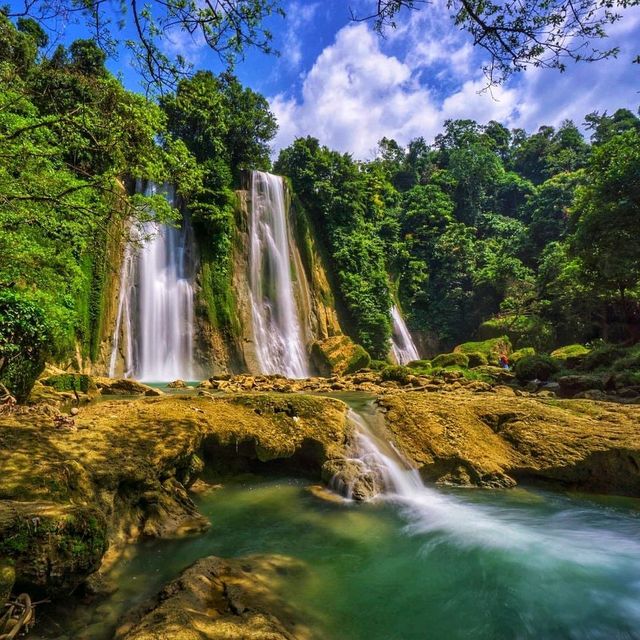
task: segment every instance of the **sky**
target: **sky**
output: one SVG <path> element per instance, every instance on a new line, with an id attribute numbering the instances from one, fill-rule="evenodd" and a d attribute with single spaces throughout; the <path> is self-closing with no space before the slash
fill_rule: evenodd
<path id="1" fill-rule="evenodd" d="M 312 135 L 331 148 L 365 159 L 373 158 L 378 141 L 385 136 L 403 144 L 421 135 L 430 143 L 448 118 L 471 118 L 483 124 L 493 119 L 512 127 L 521 127 L 532 133 L 544 124 L 557 126 L 567 118 L 581 125 L 585 115 L 595 110 L 612 112 L 621 106 L 636 111 L 640 103 L 640 65 L 630 63 L 640 52 L 640 6 L 626 11 L 622 20 L 609 29 L 608 46 L 620 46 L 619 58 L 599 62 L 570 64 L 564 73 L 547 69 L 531 69 L 514 75 L 504 84 L 487 91 L 482 69 L 485 58 L 481 49 L 472 47 L 470 36 L 453 25 L 443 0 L 434 0 L 418 10 L 401 12 L 395 30 L 388 29 L 383 37 L 374 32 L 371 22 L 354 22 L 351 11 L 363 17 L 374 5 L 376 0 L 285 0 L 286 18 L 272 17 L 268 24 L 274 36 L 274 46 L 281 54 L 277 57 L 251 51 L 234 69 L 241 82 L 266 96 L 279 122 L 279 131 L 273 143 L 274 154 L 300 136 Z M 217 57 L 200 41 L 178 31 L 165 46 L 168 53 L 180 53 L 197 68 L 221 71 Z M 113 72 L 120 73 L 127 88 L 140 91 L 140 84 L 126 52 L 108 64 Z M 71 25 L 64 36 L 66 40 L 83 35 Z"/>

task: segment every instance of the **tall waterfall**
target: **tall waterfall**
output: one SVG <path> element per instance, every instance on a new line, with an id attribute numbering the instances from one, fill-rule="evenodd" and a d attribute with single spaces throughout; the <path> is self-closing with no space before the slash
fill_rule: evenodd
<path id="1" fill-rule="evenodd" d="M 262 373 L 271 374 L 282 374 L 292 378 L 302 378 L 308 375 L 309 365 L 296 300 L 292 275 L 292 242 L 288 222 L 283 181 L 281 177 L 255 170 L 252 174 L 251 187 L 249 269 L 249 281 L 253 328 L 257 359 Z"/>
<path id="2" fill-rule="evenodd" d="M 409 362 L 420 359 L 420 356 L 406 324 L 397 306 L 393 305 L 391 309 L 391 314 L 393 323 L 392 346 L 392 353 L 398 364 L 403 365 Z"/>
<path id="3" fill-rule="evenodd" d="M 143 225 L 140 239 L 132 238 L 126 249 L 121 275 L 121 286 L 115 333 L 112 346 L 109 375 L 115 376 L 119 354 L 124 358 L 124 375 L 148 381 L 166 381 L 178 378 L 194 379 L 193 357 L 194 329 L 193 303 L 194 299 L 194 273 L 193 242 L 190 226 L 186 220 L 180 229 L 150 221 Z M 154 195 L 159 189 L 154 183 L 148 183 L 144 195 Z M 162 191 L 171 203 L 175 197 L 172 187 L 163 187 Z"/>

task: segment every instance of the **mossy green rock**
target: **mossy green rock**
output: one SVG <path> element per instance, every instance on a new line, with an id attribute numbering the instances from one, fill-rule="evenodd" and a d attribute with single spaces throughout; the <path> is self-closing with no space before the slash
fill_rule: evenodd
<path id="1" fill-rule="evenodd" d="M 512 350 L 511 340 L 505 334 L 498 337 L 481 341 L 463 343 L 454 348 L 454 353 L 475 354 L 482 354 L 487 360 L 473 365 L 470 358 L 470 366 L 480 366 L 486 364 L 492 364 L 496 363 L 501 355 L 509 355 Z M 474 354 L 474 361 L 478 358 Z"/>
<path id="2" fill-rule="evenodd" d="M 390 365 L 381 372 L 381 379 L 384 381 L 394 381 L 403 384 L 408 384 L 410 376 L 412 376 L 414 372 L 407 367 L 399 365 Z"/>
<path id="3" fill-rule="evenodd" d="M 509 360 L 512 365 L 514 365 L 523 358 L 528 356 L 532 356 L 536 355 L 534 348 L 530 347 L 524 347 L 526 348 L 519 349 L 515 351 L 509 356 Z"/>
<path id="4" fill-rule="evenodd" d="M 479 352 L 471 352 L 466 354 L 468 358 L 469 362 L 469 367 L 472 368 L 488 365 L 489 363 L 489 359 L 485 353 Z"/>
<path id="5" fill-rule="evenodd" d="M 431 361 L 427 360 L 416 360 L 409 362 L 406 366 L 412 369 L 417 369 L 428 370 L 432 365 Z"/>
<path id="6" fill-rule="evenodd" d="M 58 391 L 74 391 L 86 393 L 96 392 L 97 388 L 95 382 L 91 376 L 83 374 L 71 373 L 65 373 L 47 377 L 41 380 L 42 384 Z"/>
<path id="7" fill-rule="evenodd" d="M 551 356 L 559 360 L 566 360 L 569 358 L 573 358 L 583 356 L 589 353 L 590 349 L 580 344 L 574 344 L 561 347 L 555 350 L 551 354 Z"/>
<path id="8" fill-rule="evenodd" d="M 432 367 L 443 368 L 454 366 L 466 368 L 469 366 L 469 359 L 466 354 L 458 352 L 453 352 L 455 353 L 440 354 L 433 359 L 431 363 Z"/>
<path id="9" fill-rule="evenodd" d="M 340 335 L 317 341 L 312 345 L 311 353 L 313 362 L 321 375 L 342 375 L 351 373 L 370 366 L 371 358 L 365 349 L 351 340 L 348 336 Z"/>
<path id="10" fill-rule="evenodd" d="M 537 379 L 543 381 L 547 380 L 560 369 L 559 362 L 550 356 L 542 355 L 532 355 L 521 358 L 516 364 L 514 368 L 515 373 L 519 381 L 526 382 Z"/>

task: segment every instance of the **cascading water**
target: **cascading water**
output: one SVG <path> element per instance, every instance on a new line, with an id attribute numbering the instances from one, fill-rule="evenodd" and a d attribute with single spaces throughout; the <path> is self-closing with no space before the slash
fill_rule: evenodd
<path id="1" fill-rule="evenodd" d="M 622 562 L 632 562 L 640 568 L 640 544 L 635 537 L 593 528 L 575 511 L 555 515 L 552 520 L 522 520 L 518 513 L 490 505 L 470 504 L 462 498 L 425 486 L 417 470 L 410 468 L 392 446 L 377 434 L 363 414 L 350 410 L 349 417 L 355 432 L 355 459 L 361 466 L 361 472 L 373 475 L 381 489 L 378 499 L 399 505 L 408 522 L 405 530 L 410 534 L 430 537 L 429 545 L 438 544 L 438 540 L 452 542 L 461 548 L 490 548 L 509 555 L 515 561 L 533 566 L 537 570 L 544 566 L 557 570 L 559 565 L 568 563 L 578 566 L 601 567 L 614 566 Z"/>
<path id="2" fill-rule="evenodd" d="M 126 249 L 121 275 L 121 287 L 116 326 L 110 362 L 110 375 L 115 376 L 119 354 L 124 358 L 124 376 L 149 381 L 165 381 L 179 378 L 194 379 L 193 357 L 194 329 L 193 303 L 194 297 L 194 274 L 193 243 L 190 226 L 186 220 L 180 229 L 151 221 L 143 224 L 141 246 L 133 237 Z M 163 187 L 162 191 L 172 204 L 175 197 L 172 187 Z M 155 184 L 149 182 L 144 195 L 153 195 L 159 190 Z"/>
<path id="3" fill-rule="evenodd" d="M 254 340 L 261 373 L 272 374 L 282 374 L 292 378 L 305 378 L 308 374 L 308 360 L 296 300 L 292 275 L 292 255 L 283 181 L 281 177 L 255 170 L 252 174 L 251 197 L 249 268 L 249 280 Z"/>
<path id="4" fill-rule="evenodd" d="M 403 365 L 409 362 L 420 359 L 420 356 L 406 324 L 397 306 L 393 305 L 391 309 L 391 315 L 393 324 L 392 345 L 392 353 L 398 364 Z"/>

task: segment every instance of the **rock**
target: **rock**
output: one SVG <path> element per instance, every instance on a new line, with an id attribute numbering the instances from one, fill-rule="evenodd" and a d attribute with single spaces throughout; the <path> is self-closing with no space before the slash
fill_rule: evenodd
<path id="1" fill-rule="evenodd" d="M 500 368 L 500 367 L 488 365 L 474 368 L 474 372 L 481 374 L 492 380 L 496 383 L 502 383 L 507 384 L 512 383 L 515 379 L 515 375 L 510 371 Z"/>
<path id="2" fill-rule="evenodd" d="M 183 389 L 187 388 L 187 386 L 186 382 L 180 379 L 177 379 L 167 384 L 167 388 Z"/>
<path id="3" fill-rule="evenodd" d="M 503 385 L 498 385 L 493 388 L 493 392 L 498 395 L 507 396 L 516 396 L 515 391 L 513 388 Z"/>
<path id="4" fill-rule="evenodd" d="M 458 345 L 453 349 L 454 353 L 463 353 L 469 355 L 469 366 L 479 366 L 489 364 L 497 364 L 501 355 L 509 355 L 512 350 L 511 340 L 504 334 L 503 336 L 476 342 L 469 342 Z M 483 356 L 482 361 L 475 364 L 471 364 L 471 354 L 479 354 Z M 475 356 L 474 361 L 479 360 Z"/>
<path id="5" fill-rule="evenodd" d="M 603 390 L 603 382 L 601 378 L 597 376 L 587 375 L 569 375 L 560 377 L 557 381 L 559 385 L 560 393 L 565 397 L 571 397 L 579 393 L 591 390 Z"/>
<path id="6" fill-rule="evenodd" d="M 156 396 L 163 395 L 162 391 L 153 387 L 144 384 L 131 379 L 119 378 L 120 379 L 108 378 L 96 378 L 96 384 L 102 395 L 141 395 Z"/>
<path id="7" fill-rule="evenodd" d="M 461 352 L 441 354 L 433 359 L 431 363 L 434 368 L 442 368 L 454 366 L 457 366 L 465 368 L 469 366 L 469 359 L 467 355 Z"/>
<path id="8" fill-rule="evenodd" d="M 335 374 L 341 375 L 355 372 L 360 369 L 367 368 L 371 361 L 370 357 L 363 347 L 355 343 L 348 336 L 340 335 L 317 341 L 312 345 L 311 354 L 313 363 L 320 373 L 327 376 Z"/>
<path id="9" fill-rule="evenodd" d="M 578 393 L 574 396 L 577 400 L 578 399 L 603 400 L 607 398 L 605 392 L 599 389 L 590 389 L 585 391 Z"/>
<path id="10" fill-rule="evenodd" d="M 55 595 L 69 593 L 98 568 L 108 543 L 115 549 L 122 544 L 145 537 L 168 537 L 204 529 L 209 523 L 198 512 L 186 488 L 194 482 L 204 463 L 225 472 L 252 470 L 258 463 L 280 459 L 294 473 L 302 472 L 319 481 L 324 462 L 343 456 L 352 432 L 344 402 L 324 397 L 251 393 L 211 398 L 172 396 L 99 402 L 86 407 L 74 418 L 78 430 L 54 429 L 51 412 L 35 410 L 6 416 L 0 422 L 0 495 L 6 500 L 0 500 L 0 557 L 13 561 L 18 582 Z"/>
<path id="11" fill-rule="evenodd" d="M 298 580 L 305 575 L 306 568 L 300 561 L 283 556 L 257 556 L 227 560 L 212 556 L 198 561 L 161 590 L 158 596 L 129 615 L 120 624 L 115 636 L 119 640 L 147 640 L 164 638 L 175 640 L 310 640 L 310 630 L 304 626 L 301 615 L 277 595 L 279 584 L 292 575 Z"/>
<path id="12" fill-rule="evenodd" d="M 634 387 L 625 387 L 617 390 L 616 393 L 620 398 L 635 398 L 640 396 L 640 388 Z"/>
<path id="13" fill-rule="evenodd" d="M 535 393 L 543 387 L 545 383 L 537 379 L 527 382 L 524 387 L 525 391 L 531 393 Z"/>
<path id="14" fill-rule="evenodd" d="M 427 480 L 446 483 L 455 482 L 480 486 L 507 485 L 515 480 L 537 480 L 577 489 L 640 496 L 640 433 L 637 428 L 640 417 L 640 405 L 596 402 L 589 400 L 555 400 L 553 404 L 534 398 L 465 393 L 453 394 L 424 394 L 406 393 L 383 397 L 378 401 L 385 410 L 386 428 L 400 452 Z"/>
<path id="15" fill-rule="evenodd" d="M 367 501 L 376 496 L 382 489 L 382 481 L 370 470 L 365 467 L 359 460 L 347 459 L 335 459 L 325 462 L 322 468 L 322 480 L 339 494 L 357 501 Z"/>
<path id="16" fill-rule="evenodd" d="M 77 416 L 79 413 L 79 409 L 76 407 L 74 407 L 70 409 L 70 415 L 73 416 Z"/>
<path id="17" fill-rule="evenodd" d="M 550 389 L 544 388 L 539 391 L 536 395 L 541 398 L 553 398 L 557 397 L 556 393 Z"/>
<path id="18" fill-rule="evenodd" d="M 207 379 L 200 382 L 197 386 L 197 388 L 202 389 L 212 389 L 213 385 L 211 381 Z"/>

